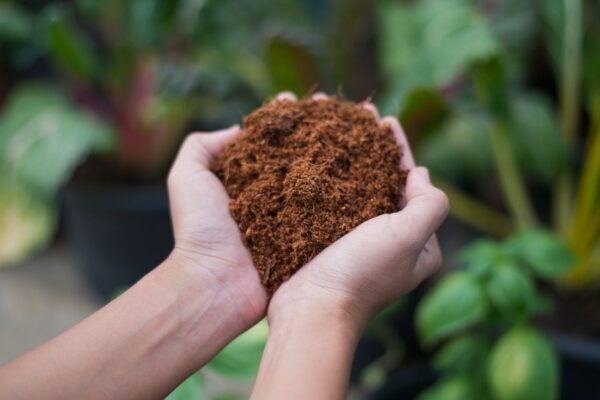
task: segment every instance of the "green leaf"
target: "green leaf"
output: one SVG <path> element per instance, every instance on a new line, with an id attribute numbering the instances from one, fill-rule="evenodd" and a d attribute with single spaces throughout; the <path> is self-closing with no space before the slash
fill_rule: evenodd
<path id="1" fill-rule="evenodd" d="M 5 41 L 19 41 L 30 38 L 34 33 L 34 25 L 32 16 L 23 9 L 15 4 L 7 3 L 0 3 L 0 42 Z"/>
<path id="2" fill-rule="evenodd" d="M 468 66 L 479 60 L 486 59 L 497 53 L 498 46 L 484 15 L 475 6 L 470 0 L 450 0 L 442 2 L 435 0 L 426 0 L 409 5 L 387 1 L 380 2 L 379 11 L 379 51 L 380 63 L 389 91 L 382 105 L 384 113 L 394 112 L 391 108 L 394 103 L 402 105 L 408 92 L 415 86 L 438 87 L 449 83 L 460 74 L 465 72 Z"/>
<path id="3" fill-rule="evenodd" d="M 453 372 L 462 372 L 477 371 L 485 363 L 489 348 L 487 341 L 482 336 L 468 335 L 463 335 L 452 340 L 445 344 L 435 355 L 433 359 L 433 365 L 440 370 L 447 370 Z"/>
<path id="4" fill-rule="evenodd" d="M 83 33 L 78 30 L 67 15 L 66 11 L 61 7 L 57 5 L 53 5 L 45 11 L 46 29 L 46 37 L 49 53 L 58 65 L 68 74 L 75 78 L 82 79 L 93 80 L 99 71 L 100 64 L 92 50 L 92 46 L 84 38 Z"/>
<path id="5" fill-rule="evenodd" d="M 405 131 L 412 135 L 421 137 L 425 134 L 438 130 L 445 121 L 450 112 L 449 106 L 439 92 L 430 88 L 413 88 L 408 94 L 399 118 Z"/>
<path id="6" fill-rule="evenodd" d="M 482 398 L 479 393 L 475 390 L 476 384 L 473 378 L 466 376 L 461 375 L 457 376 L 452 376 L 443 378 L 417 397 L 418 400 L 478 400 Z"/>
<path id="7" fill-rule="evenodd" d="M 485 279 L 490 275 L 497 264 L 506 261 L 507 257 L 502 244 L 488 239 L 480 239 L 464 248 L 460 255 L 460 260 L 465 263 L 468 270 L 479 277 Z"/>
<path id="8" fill-rule="evenodd" d="M 549 231 L 540 229 L 534 229 L 523 231 L 512 237 L 507 243 L 507 251 L 524 261 L 533 271 L 537 275 L 542 278 L 553 279 L 565 274 L 571 267 L 575 265 L 576 261 L 566 244 L 555 234 Z"/>
<path id="9" fill-rule="evenodd" d="M 275 36 L 269 41 L 267 51 L 267 62 L 273 81 L 273 92 L 290 91 L 299 96 L 305 96 L 318 82 L 318 69 L 315 57 L 309 50 L 308 47 L 300 43 L 293 42 L 285 38 L 279 36 Z"/>
<path id="10" fill-rule="evenodd" d="M 387 376 L 387 372 L 385 368 L 376 362 L 369 365 L 361 372 L 360 381 L 361 386 L 365 388 L 370 391 L 373 391 L 383 386 L 385 382 Z"/>
<path id="11" fill-rule="evenodd" d="M 558 397 L 559 370 L 558 357 L 548 340 L 535 330 L 528 327 L 517 327 L 507 332 L 497 343 L 493 349 L 490 358 L 488 368 L 488 381 L 494 398 L 500 400 L 552 400 Z"/>
<path id="12" fill-rule="evenodd" d="M 504 58 L 497 56 L 481 60 L 473 65 L 473 79 L 477 96 L 482 105 L 493 115 L 497 117 L 507 118 L 509 114 L 509 99 L 506 67 Z"/>
<path id="13" fill-rule="evenodd" d="M 26 257 L 48 243 L 54 232 L 56 224 L 56 213 L 52 203 L 45 201 L 35 196 L 24 188 L 12 182 L 3 181 L 0 185 L 0 266 L 12 265 L 22 261 Z M 6 176 L 1 169 L 0 174 Z"/>
<path id="14" fill-rule="evenodd" d="M 257 374 L 265 344 L 268 336 L 268 325 L 266 320 L 262 320 L 252 328 L 233 341 L 208 363 L 207 367 L 226 378 L 235 379 L 245 379 L 253 377 Z"/>
<path id="15" fill-rule="evenodd" d="M 200 374 L 194 374 L 189 377 L 183 382 L 172 392 L 166 397 L 166 400 L 199 400 L 202 393 L 202 378 Z"/>
<path id="16" fill-rule="evenodd" d="M 535 295 L 535 291 L 531 277 L 524 273 L 520 267 L 512 263 L 504 263 L 495 266 L 491 275 L 485 284 L 485 289 L 491 304 L 499 313 L 504 318 L 509 321 L 515 321 L 527 318 L 534 309 Z"/>
<path id="17" fill-rule="evenodd" d="M 464 112 L 458 111 L 452 115 L 442 129 L 422 141 L 416 150 L 417 159 L 429 168 L 434 175 L 450 180 L 474 180 L 488 176 L 493 172 L 493 161 L 489 136 L 486 132 L 485 120 Z"/>
<path id="18" fill-rule="evenodd" d="M 51 87 L 43 86 L 24 86 L 14 92 L 0 118 L 0 166 L 21 184 L 45 196 L 52 197 L 58 188 L 68 180 L 73 170 L 83 158 L 92 152 L 110 150 L 114 137 L 109 127 L 97 119 L 73 108 L 63 96 Z"/>
<path id="19" fill-rule="evenodd" d="M 511 101 L 512 109 L 512 119 L 509 131 L 514 148 L 517 152 L 517 158 L 522 169 L 536 176 L 549 185 L 554 184 L 567 162 L 567 154 L 568 145 L 560 129 L 560 125 L 551 105 L 547 99 L 538 95 L 525 95 L 521 94 L 513 97 Z"/>
<path id="20" fill-rule="evenodd" d="M 544 38 L 556 71 L 558 71 L 561 63 L 560 61 L 562 57 L 563 46 L 564 24 L 565 26 L 564 0 L 538 0 L 537 3 L 541 17 L 543 28 Z"/>
<path id="21" fill-rule="evenodd" d="M 482 321 L 487 315 L 489 306 L 482 289 L 476 278 L 466 272 L 461 271 L 453 273 L 440 282 L 437 286 L 428 293 L 417 308 L 416 321 L 417 330 L 424 345 L 429 346 L 454 333 Z"/>

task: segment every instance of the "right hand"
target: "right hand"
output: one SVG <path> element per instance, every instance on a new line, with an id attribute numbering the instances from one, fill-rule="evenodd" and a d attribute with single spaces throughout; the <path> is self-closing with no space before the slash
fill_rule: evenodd
<path id="1" fill-rule="evenodd" d="M 441 265 L 442 256 L 434 233 L 444 220 L 449 210 L 448 199 L 443 192 L 431 185 L 427 168 L 415 167 L 406 138 L 397 120 L 386 116 L 380 123 L 389 124 L 404 152 L 402 168 L 409 170 L 405 191 L 406 204 L 401 211 L 376 217 L 363 223 L 327 248 L 301 269 L 275 292 L 268 308 L 269 319 L 274 320 L 280 316 L 314 309 L 348 317 L 354 325 L 360 330 L 373 315 L 413 288 L 430 275 Z M 371 110 L 378 115 L 373 105 L 367 105 Z"/>

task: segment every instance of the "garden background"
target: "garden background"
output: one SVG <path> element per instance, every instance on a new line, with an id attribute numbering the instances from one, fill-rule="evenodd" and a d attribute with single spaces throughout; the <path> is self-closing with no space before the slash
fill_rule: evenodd
<path id="1" fill-rule="evenodd" d="M 398 116 L 411 142 L 418 163 L 428 167 L 435 182 L 451 199 L 451 215 L 438 234 L 445 254 L 444 270 L 373 320 L 358 348 L 352 372 L 351 397 L 359 399 L 556 399 L 591 399 L 600 394 L 600 161 L 600 3 L 593 0 L 123 0 L 14 1 L 0 0 L 0 267 L 0 332 L 0 363 L 25 352 L 85 317 L 160 262 L 172 246 L 165 182 L 166 171 L 186 133 L 227 127 L 280 91 L 289 89 L 301 97 L 320 90 L 354 102 L 372 98 L 383 115 Z M 170 396 L 175 399 L 231 399 L 248 397 L 269 327 L 263 321 L 233 343 Z"/>

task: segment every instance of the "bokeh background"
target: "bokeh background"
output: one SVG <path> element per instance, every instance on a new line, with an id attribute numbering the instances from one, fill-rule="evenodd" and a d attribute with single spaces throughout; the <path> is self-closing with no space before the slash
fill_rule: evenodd
<path id="1" fill-rule="evenodd" d="M 355 102 L 371 98 L 385 115 L 399 116 L 419 163 L 428 167 L 437 185 L 447 192 L 453 210 L 438 235 L 445 253 L 444 271 L 378 316 L 369 326 L 355 356 L 350 397 L 360 399 L 592 399 L 600 393 L 600 119 L 600 3 L 591 0 L 129 0 L 0 1 L 0 267 L 0 332 L 0 362 L 6 361 L 42 343 L 88 315 L 160 262 L 172 246 L 164 178 L 178 146 L 189 131 L 208 131 L 241 122 L 243 116 L 283 89 L 302 97 L 321 90 Z M 176 390 L 172 399 L 234 399 L 247 398 L 269 328 L 262 321 Z"/>

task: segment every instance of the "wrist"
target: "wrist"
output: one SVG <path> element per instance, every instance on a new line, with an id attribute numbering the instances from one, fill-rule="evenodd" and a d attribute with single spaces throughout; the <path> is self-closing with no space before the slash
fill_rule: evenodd
<path id="1" fill-rule="evenodd" d="M 317 331 L 323 330 L 325 326 L 328 331 L 338 332 L 344 335 L 344 337 L 350 338 L 357 342 L 364 330 L 367 320 L 361 313 L 353 312 L 349 307 L 339 303 L 333 302 L 324 302 L 313 299 L 298 300 L 285 305 L 284 307 L 277 307 L 277 302 L 273 306 L 269 306 L 268 316 L 270 328 L 273 332 L 288 330 L 290 326 L 300 326 Z"/>
<path id="2" fill-rule="evenodd" d="M 149 274 L 148 279 L 160 287 L 167 297 L 177 303 L 177 309 L 180 316 L 180 325 L 185 329 L 190 329 L 195 322 L 201 317 L 208 316 L 209 318 L 218 317 L 220 328 L 226 336 L 234 337 L 252 326 L 256 321 L 254 312 L 248 312 L 248 307 L 244 307 L 242 299 L 233 292 L 227 276 L 218 274 L 202 259 L 192 259 L 177 251 L 173 251 L 162 264 Z"/>
<path id="3" fill-rule="evenodd" d="M 335 289 L 329 289 L 322 287 L 317 287 L 312 283 L 301 280 L 291 281 L 283 285 L 273 296 L 269 304 L 268 315 L 270 324 L 277 324 L 281 321 L 288 321 L 299 316 L 305 316 L 309 315 L 320 316 L 353 332 L 360 336 L 372 314 L 366 303 L 353 293 L 343 293 Z"/>

